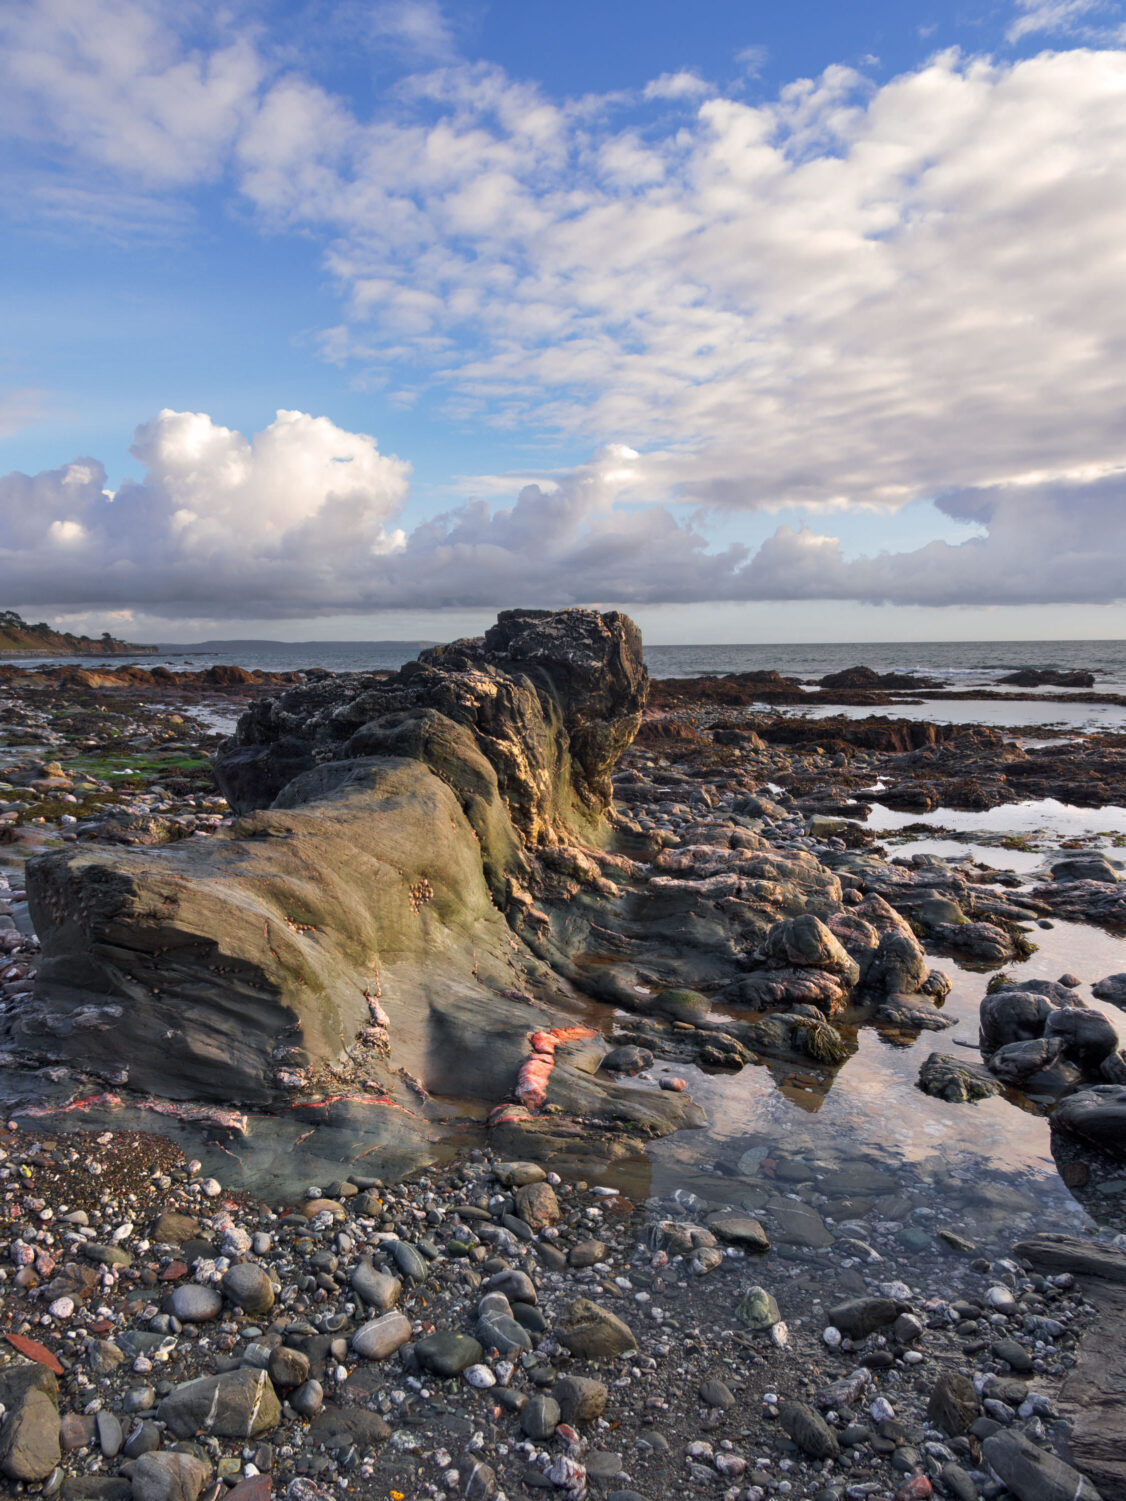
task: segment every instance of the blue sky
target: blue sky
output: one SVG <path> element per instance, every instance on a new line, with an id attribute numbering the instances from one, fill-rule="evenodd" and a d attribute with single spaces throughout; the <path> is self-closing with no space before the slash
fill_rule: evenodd
<path id="1" fill-rule="evenodd" d="M 586 603 L 629 608 L 654 640 L 1119 636 L 1126 525 L 1123 349 L 1126 345 L 1126 13 L 1111 0 L 904 5 L 469 2 L 170 5 L 161 0 L 15 0 L 0 18 L 0 81 L 7 108 L 0 332 L 0 602 L 78 626 L 171 640 L 218 634 L 433 636 L 479 627 L 498 606 Z"/>

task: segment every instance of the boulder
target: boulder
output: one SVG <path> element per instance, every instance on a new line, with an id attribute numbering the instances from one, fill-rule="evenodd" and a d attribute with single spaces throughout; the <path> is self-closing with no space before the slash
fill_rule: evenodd
<path id="1" fill-rule="evenodd" d="M 1062 1102 L 1052 1114 L 1050 1123 L 1053 1131 L 1061 1131 L 1109 1154 L 1121 1158 L 1126 1158 L 1126 1085 L 1097 1085 L 1080 1090 Z"/>
<path id="2" fill-rule="evenodd" d="M 1100 1501 L 1100 1493 L 1089 1480 L 1048 1450 L 1040 1448 L 1015 1429 L 1009 1428 L 987 1437 L 982 1444 L 982 1455 L 986 1462 L 1019 1501 Z"/>
<path id="3" fill-rule="evenodd" d="M 984 997 L 979 1010 L 981 1051 L 988 1057 L 1006 1044 L 1042 1038 L 1050 1013 L 1065 1003 L 1025 986 L 1021 988 L 1004 987 Z"/>
<path id="4" fill-rule="evenodd" d="M 859 966 L 828 927 L 814 914 L 806 914 L 784 920 L 770 929 L 759 951 L 759 957 L 768 968 L 811 968 L 827 971 L 837 977 L 846 989 L 856 984 L 860 976 Z"/>
<path id="5" fill-rule="evenodd" d="M 946 1101 L 963 1103 L 980 1100 L 1001 1092 L 1001 1085 L 980 1065 L 968 1063 L 948 1055 L 931 1053 L 921 1066 L 917 1084 L 923 1092 Z"/>
<path id="6" fill-rule="evenodd" d="M 586 1299 L 578 1299 L 571 1306 L 563 1321 L 558 1324 L 555 1331 L 560 1343 L 580 1359 L 601 1359 L 627 1353 L 637 1348 L 637 1341 L 628 1325 L 609 1310 Z"/>
<path id="7" fill-rule="evenodd" d="M 41 1481 L 47 1478 L 61 1458 L 60 1429 L 57 1382 L 54 1374 L 41 1364 L 22 1363 L 0 1369 L 0 1401 L 5 1412 L 0 1425 L 0 1473 L 14 1481 Z"/>
<path id="8" fill-rule="evenodd" d="M 1105 856 L 1096 852 L 1087 852 L 1082 854 L 1055 861 L 1051 866 L 1051 878 L 1056 881 L 1095 881 L 1115 884 L 1120 878 L 1112 862 Z"/>
<path id="9" fill-rule="evenodd" d="M 932 1389 L 927 1408 L 928 1420 L 954 1438 L 967 1432 L 981 1414 L 981 1402 L 972 1381 L 961 1373 L 946 1371 L 940 1375 Z"/>
<path id="10" fill-rule="evenodd" d="M 198 1455 L 169 1451 L 158 1451 L 142 1455 L 136 1462 L 132 1477 L 132 1501 L 197 1501 L 210 1476 L 210 1466 Z"/>
<path id="11" fill-rule="evenodd" d="M 281 1407 L 266 1370 L 243 1368 L 234 1371 L 198 1378 L 175 1387 L 161 1403 L 158 1414 L 175 1438 L 189 1439 L 201 1432 L 228 1438 L 258 1438 L 276 1427 L 281 1417 Z"/>
<path id="12" fill-rule="evenodd" d="M 1092 987 L 1092 992 L 1095 997 L 1120 1007 L 1126 1008 L 1126 973 L 1117 973 L 1101 980 Z"/>
<path id="13" fill-rule="evenodd" d="M 1118 1036 L 1112 1023 L 1098 1011 L 1076 1006 L 1059 1008 L 1047 1018 L 1043 1035 L 1045 1041 L 1058 1043 L 1064 1057 L 1090 1074 L 1096 1073 L 1103 1061 L 1118 1049 Z"/>

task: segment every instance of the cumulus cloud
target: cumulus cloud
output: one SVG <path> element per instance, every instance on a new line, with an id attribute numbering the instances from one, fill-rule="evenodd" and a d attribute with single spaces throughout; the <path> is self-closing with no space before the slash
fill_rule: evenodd
<path id="1" fill-rule="evenodd" d="M 47 600 L 62 606 L 147 606 L 173 615 L 191 604 L 207 605 L 220 614 L 245 614 L 253 604 L 291 614 L 288 600 L 302 597 L 327 610 L 340 590 L 357 587 L 377 559 L 403 547 L 403 534 L 390 526 L 408 493 L 409 465 L 380 453 L 372 437 L 345 432 L 326 419 L 285 410 L 252 441 L 200 414 L 166 410 L 137 430 L 132 453 L 146 468 L 145 476 L 108 493 L 103 465 L 87 458 L 32 477 L 16 473 L 0 479 L 0 593 L 15 603 Z"/>
<path id="2" fill-rule="evenodd" d="M 496 502 L 500 478 L 487 484 L 495 499 L 469 500 L 407 532 L 395 526 L 408 495 L 408 465 L 380 453 L 372 437 L 344 432 L 326 419 L 285 411 L 251 441 L 202 414 L 165 411 L 138 429 L 132 453 L 147 467 L 143 478 L 109 493 L 102 464 L 87 458 L 33 477 L 15 474 L 0 480 L 0 593 L 11 604 L 44 602 L 69 610 L 143 609 L 154 615 L 279 618 L 389 609 L 490 608 L 513 599 L 552 605 L 844 599 L 911 604 L 1111 602 L 1126 595 L 1119 559 L 1126 554 L 1126 473 L 1060 485 L 1032 477 L 1023 484 L 952 493 L 940 502 L 950 520 L 975 526 L 980 534 L 958 545 L 938 541 L 901 553 L 848 558 L 837 538 L 809 527 L 781 526 L 759 549 L 711 547 L 701 520 L 637 498 L 648 489 L 648 462 L 635 449 L 611 444 L 569 474 L 525 483 L 511 503 Z"/>
<path id="3" fill-rule="evenodd" d="M 646 100 L 667 100 L 676 101 L 697 98 L 712 92 L 711 87 L 692 70 L 685 69 L 674 72 L 667 72 L 652 80 L 644 87 L 643 96 Z"/>
<path id="4" fill-rule="evenodd" d="M 758 551 L 745 579 L 754 597 L 786 599 L 847 599 L 899 604 L 944 605 L 1041 605 L 1061 603 L 1110 604 L 1126 599 L 1121 560 L 1126 554 L 1126 470 L 1090 482 L 1052 483 L 1033 482 L 985 491 L 960 492 L 943 498 L 939 507 L 954 519 L 979 525 L 982 534 L 955 545 L 938 539 L 912 551 L 846 559 L 835 538 L 783 527 Z"/>

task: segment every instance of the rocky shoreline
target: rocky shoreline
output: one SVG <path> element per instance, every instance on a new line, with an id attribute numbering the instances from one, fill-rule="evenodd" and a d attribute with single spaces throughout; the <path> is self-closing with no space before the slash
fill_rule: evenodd
<path id="1" fill-rule="evenodd" d="M 1121 1125 L 1126 1071 L 1106 1009 L 1120 975 L 1020 977 L 1053 922 L 1121 923 L 1118 868 L 1103 852 L 1049 860 L 1038 883 L 937 856 L 892 860 L 863 826 L 868 805 L 989 808 L 1034 796 L 1123 803 L 1118 737 L 1026 748 L 996 732 L 891 720 L 797 721 L 677 680 L 647 695 L 638 639 L 623 617 L 509 611 L 486 640 L 433 649 L 398 674 L 310 675 L 302 682 L 178 680 L 131 668 L 91 683 L 64 673 L 4 674 L 3 824 L 9 874 L 0 997 L 8 1271 L 0 1303 L 12 1344 L 0 1455 L 29 1403 L 49 1430 L 57 1393 L 37 1385 L 29 1338 L 59 1362 L 65 1432 L 81 1440 L 26 1485 L 80 1496 L 323 1495 L 664 1494 L 670 1486 L 739 1497 L 985 1496 L 1051 1501 L 1069 1492 L 1126 1495 L 1112 1436 L 1121 1422 L 1106 1331 L 1119 1330 Z M 655 1142 L 705 1123 L 699 1088 L 764 1068 L 793 1098 L 823 1099 L 873 1034 L 894 1051 L 934 1034 L 915 1098 L 973 1112 L 981 1098 L 1050 1118 L 1062 1179 L 1104 1233 L 1055 1247 L 1028 1233 L 1016 1248 L 940 1199 L 914 1164 L 850 1162 L 830 1139 L 792 1133 L 717 1159 L 707 1194 L 645 1189 Z M 945 955 L 958 976 L 981 973 L 981 1062 L 949 1050 Z M 196 1378 L 274 1435 L 189 1431 Z M 427 1361 L 470 1340 L 479 1372 L 441 1377 Z M 367 1305 L 352 1276 L 401 1283 L 394 1306 Z M 250 703 L 227 743 L 194 716 Z M 584 1320 L 603 1335 L 630 1346 L 592 1354 L 567 1341 Z M 108 1371 L 90 1374 L 91 1348 L 120 1339 Z M 166 1215 L 194 1220 L 185 1251 Z M 268 1309 L 238 1304 L 253 1281 Z"/>
<path id="2" fill-rule="evenodd" d="M 1098 1301 L 1126 1283 L 1126 1253 L 1105 1250 L 1098 1265 L 1083 1241 L 1029 1241 L 995 1262 L 951 1232 L 940 1290 L 894 1278 L 874 1263 L 825 1265 L 826 1277 L 774 1260 L 759 1222 L 727 1212 L 702 1223 L 648 1220 L 611 1191 L 561 1181 L 537 1164 L 496 1162 L 483 1154 L 391 1187 L 372 1178 L 309 1186 L 302 1202 L 268 1210 L 183 1163 L 157 1138 L 18 1133 L 0 1147 L 9 1243 L 0 1296 L 11 1359 L 0 1368 L 0 1473 L 38 1494 L 147 1500 L 226 1494 L 239 1501 L 281 1493 L 300 1501 L 338 1494 L 489 1498 L 527 1494 L 661 1496 L 671 1487 L 758 1501 L 764 1497 L 1003 1496 L 1002 1480 L 1023 1500 L 1097 1492 L 1050 1445 L 1067 1443 L 1068 1386 L 1085 1377 L 1081 1340 L 1100 1320 Z M 1113 1457 L 1097 1469 L 1108 1496 L 1122 1467 Z"/>

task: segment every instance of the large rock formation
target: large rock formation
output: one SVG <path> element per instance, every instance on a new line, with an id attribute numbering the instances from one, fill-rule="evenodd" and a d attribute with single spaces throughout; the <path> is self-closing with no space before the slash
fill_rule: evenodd
<path id="1" fill-rule="evenodd" d="M 551 1028 L 571 1001 L 567 987 L 514 938 L 503 909 L 532 901 L 525 888 L 537 848 L 605 842 L 611 770 L 638 728 L 646 687 L 639 632 L 627 616 L 572 611 L 506 611 L 484 638 L 430 650 L 396 674 L 329 675 L 253 704 L 216 760 L 216 775 L 240 818 L 215 836 L 156 849 L 81 847 L 36 858 L 28 866 L 29 900 L 44 952 L 36 998 L 9 1027 L 8 1045 L 90 1070 L 119 1085 L 164 1096 L 264 1106 L 359 1077 L 403 1098 L 403 1070 L 427 1091 L 506 1099 L 536 1028 Z"/>

